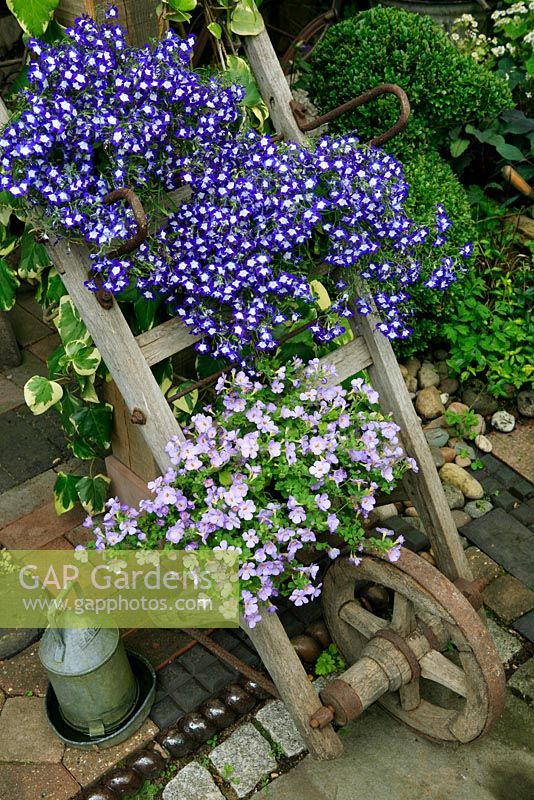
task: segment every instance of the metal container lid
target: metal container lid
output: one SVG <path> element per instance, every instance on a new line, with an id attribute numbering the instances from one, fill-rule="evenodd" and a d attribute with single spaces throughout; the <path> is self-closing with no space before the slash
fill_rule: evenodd
<path id="1" fill-rule="evenodd" d="M 49 672 L 57 675 L 80 676 L 93 672 L 104 664 L 113 656 L 117 649 L 119 641 L 119 632 L 117 628 L 103 628 L 96 626 L 81 628 L 47 628 L 40 645 L 39 656 L 44 668 Z M 68 611 L 63 621 L 68 625 Z"/>

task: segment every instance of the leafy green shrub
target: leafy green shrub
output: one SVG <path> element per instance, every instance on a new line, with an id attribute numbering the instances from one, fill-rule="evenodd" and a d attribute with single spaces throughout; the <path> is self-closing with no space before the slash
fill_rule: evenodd
<path id="1" fill-rule="evenodd" d="M 513 226 L 496 204 L 486 200 L 478 189 L 481 196 L 479 205 L 481 234 L 479 240 L 479 251 L 470 289 L 459 300 L 454 318 L 442 327 L 450 348 L 449 367 L 463 379 L 482 374 L 488 383 L 488 390 L 497 397 L 506 397 L 512 388 L 519 389 L 534 384 L 534 321 L 532 313 L 534 306 L 534 287 L 531 275 L 531 266 L 534 253 L 534 242 L 521 243 Z"/>
<path id="2" fill-rule="evenodd" d="M 466 241 L 474 241 L 476 237 L 476 230 L 472 217 L 467 194 L 449 165 L 433 150 L 405 162 L 405 173 L 410 189 L 406 203 L 406 211 L 422 225 L 431 225 L 435 214 L 435 206 L 443 199 L 452 227 L 447 231 L 450 246 L 458 250 Z M 463 296 L 470 281 L 469 275 L 464 275 L 445 292 L 432 292 L 422 285 L 410 287 L 409 291 L 414 300 L 414 307 L 418 310 L 412 320 L 413 334 L 406 342 L 395 343 L 395 348 L 399 355 L 406 357 L 426 349 L 430 344 L 443 339 L 442 322 L 454 316 L 459 299 Z M 435 252 L 436 266 L 443 255 L 438 248 Z"/>
<path id="3" fill-rule="evenodd" d="M 310 58 L 309 89 L 312 98 L 322 113 L 381 83 L 397 83 L 407 92 L 412 110 L 406 130 L 385 147 L 402 158 L 429 148 L 448 147 L 448 129 L 458 124 L 477 123 L 493 117 L 513 105 L 509 89 L 505 81 L 478 64 L 470 57 L 459 52 L 443 30 L 428 17 L 391 8 L 377 7 L 332 26 Z M 393 125 L 399 115 L 398 102 L 393 96 L 384 96 L 331 123 L 331 132 L 355 130 L 362 140 L 367 140 Z"/>
<path id="4" fill-rule="evenodd" d="M 315 671 L 318 676 L 327 675 L 344 670 L 346 666 L 345 662 L 335 644 L 330 644 L 320 655 L 317 659 L 315 667 Z"/>

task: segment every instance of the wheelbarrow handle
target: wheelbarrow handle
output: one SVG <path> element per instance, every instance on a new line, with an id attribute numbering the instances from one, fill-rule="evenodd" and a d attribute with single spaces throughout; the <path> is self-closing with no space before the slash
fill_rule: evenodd
<path id="1" fill-rule="evenodd" d="M 302 132 L 308 132 L 334 120 L 343 114 L 351 112 L 356 108 L 384 94 L 394 94 L 400 102 L 400 113 L 396 123 L 386 131 L 378 136 L 371 139 L 369 144 L 379 146 L 390 140 L 405 128 L 410 114 L 410 105 L 407 95 L 401 87 L 395 84 L 381 84 L 335 108 L 325 114 L 310 121 L 306 121 L 303 111 L 299 104 L 294 101 L 290 104 L 299 127 Z"/>
<path id="2" fill-rule="evenodd" d="M 137 227 L 135 235 L 126 240 L 115 250 L 107 255 L 110 258 L 116 258 L 124 254 L 130 253 L 142 244 L 146 240 L 148 233 L 148 224 L 147 217 L 142 204 L 136 193 L 131 188 L 126 187 L 114 189 L 103 198 L 104 205 L 109 205 L 120 199 L 124 199 L 131 208 L 134 216 Z"/>

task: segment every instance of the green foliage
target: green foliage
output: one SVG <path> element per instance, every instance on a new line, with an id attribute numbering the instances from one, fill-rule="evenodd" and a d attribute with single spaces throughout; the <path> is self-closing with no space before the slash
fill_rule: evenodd
<path id="1" fill-rule="evenodd" d="M 221 774 L 224 780 L 233 784 L 238 785 L 242 779 L 234 775 L 236 769 L 229 763 L 225 763 L 222 768 Z"/>
<path id="2" fill-rule="evenodd" d="M 271 749 L 271 754 L 276 760 L 280 760 L 286 757 L 286 754 L 281 744 L 277 742 L 273 742 Z"/>
<path id="3" fill-rule="evenodd" d="M 135 794 L 131 796 L 131 800 L 156 800 L 162 787 L 147 781 L 143 785 Z"/>
<path id="4" fill-rule="evenodd" d="M 405 172 L 410 188 L 406 203 L 407 213 L 423 225 L 433 225 L 436 203 L 443 202 L 452 225 L 446 234 L 452 250 L 457 250 L 468 241 L 476 241 L 476 231 L 467 194 L 449 165 L 434 150 L 405 161 Z M 413 333 L 407 341 L 394 343 L 394 348 L 400 357 L 407 357 L 425 350 L 432 343 L 441 339 L 443 321 L 452 317 L 459 301 L 469 284 L 469 276 L 460 275 L 459 280 L 444 292 L 430 291 L 422 284 L 409 289 L 416 311 L 412 321 Z M 443 254 L 437 248 L 433 254 L 436 269 Z"/>
<path id="5" fill-rule="evenodd" d="M 55 381 L 51 381 L 44 377 L 37 375 L 29 379 L 24 386 L 24 398 L 26 403 L 34 415 L 40 415 L 61 400 L 63 393 L 63 389 L 61 385 Z"/>
<path id="6" fill-rule="evenodd" d="M 320 676 L 323 675 L 328 675 L 342 671 L 346 668 L 345 662 L 335 644 L 330 644 L 321 654 L 318 658 L 315 665 L 315 673 Z"/>
<path id="7" fill-rule="evenodd" d="M 381 83 L 397 83 L 407 92 L 412 111 L 406 130 L 386 145 L 387 149 L 402 157 L 408 157 L 431 148 L 440 149 L 448 146 L 448 129 L 459 124 L 478 124 L 512 106 L 512 98 L 505 81 L 477 64 L 472 58 L 459 52 L 443 30 L 427 16 L 405 12 L 394 8 L 377 7 L 332 26 L 312 54 L 309 87 L 312 98 L 321 111 L 326 111 Z M 365 141 L 391 127 L 399 116 L 398 101 L 393 96 L 384 96 L 331 123 L 331 132 L 354 130 Z"/>
<path id="8" fill-rule="evenodd" d="M 21 26 L 25 33 L 31 36 L 41 36 L 46 30 L 55 10 L 59 4 L 59 0 L 7 0 L 8 7 L 16 18 Z"/>
<path id="9" fill-rule="evenodd" d="M 521 243 L 512 225 L 497 205 L 484 199 L 478 191 L 481 235 L 475 270 L 468 292 L 459 300 L 455 317 L 442 327 L 449 344 L 450 351 L 449 368 L 463 380 L 476 375 L 485 376 L 490 392 L 497 397 L 507 397 L 510 390 L 532 385 L 534 381 L 534 321 L 532 315 L 534 304 L 534 287 L 531 275 L 531 266 L 534 253 L 534 243 Z"/>
<path id="10" fill-rule="evenodd" d="M 452 431 L 455 436 L 461 438 L 474 439 L 476 435 L 475 431 L 478 425 L 477 413 L 471 410 L 457 412 L 452 409 L 447 409 L 444 414 L 447 425 Z M 467 453 L 463 453 L 465 456 Z"/>
<path id="11" fill-rule="evenodd" d="M 4 259 L 0 257 L 0 311 L 8 311 L 14 306 L 16 299 L 16 292 L 20 283 L 15 272 Z"/>

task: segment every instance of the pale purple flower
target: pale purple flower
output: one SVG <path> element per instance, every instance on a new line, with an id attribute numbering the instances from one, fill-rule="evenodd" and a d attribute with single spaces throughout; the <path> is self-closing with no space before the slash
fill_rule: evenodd
<path id="1" fill-rule="evenodd" d="M 327 511 L 331 506 L 331 502 L 327 493 L 323 493 L 318 495 L 315 495 L 314 499 L 317 506 L 321 511 Z"/>
<path id="2" fill-rule="evenodd" d="M 325 476 L 330 470 L 330 465 L 326 460 L 322 459 L 315 462 L 309 469 L 310 474 L 319 479 Z"/>

